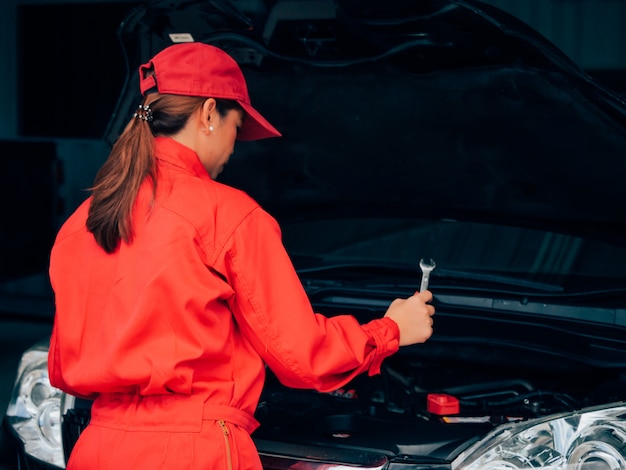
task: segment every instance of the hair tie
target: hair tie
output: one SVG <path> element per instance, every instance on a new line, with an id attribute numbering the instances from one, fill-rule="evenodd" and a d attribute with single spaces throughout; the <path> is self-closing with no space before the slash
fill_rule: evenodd
<path id="1" fill-rule="evenodd" d="M 133 114 L 133 118 L 137 118 L 148 122 L 153 120 L 153 116 L 152 111 L 149 106 L 150 105 L 144 105 L 140 104 L 138 107 L 138 111 Z"/>

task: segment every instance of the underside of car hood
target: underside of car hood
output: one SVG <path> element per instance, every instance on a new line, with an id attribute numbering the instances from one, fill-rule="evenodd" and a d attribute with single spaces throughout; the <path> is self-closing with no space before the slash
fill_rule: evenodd
<path id="1" fill-rule="evenodd" d="M 295 217 L 398 214 L 437 218 L 467 219 L 536 226 L 621 241 L 619 226 L 626 216 L 623 176 L 626 172 L 626 106 L 622 98 L 593 81 L 541 35 L 502 11 L 480 2 L 455 0 L 399 1 L 282 0 L 276 1 L 160 1 L 133 11 L 120 27 L 119 36 L 129 63 L 129 76 L 106 136 L 112 142 L 124 126 L 139 101 L 136 67 L 164 47 L 178 41 L 203 41 L 223 48 L 240 63 L 248 82 L 253 103 L 283 134 L 283 138 L 239 144 L 221 180 L 245 190 L 280 219 Z"/>

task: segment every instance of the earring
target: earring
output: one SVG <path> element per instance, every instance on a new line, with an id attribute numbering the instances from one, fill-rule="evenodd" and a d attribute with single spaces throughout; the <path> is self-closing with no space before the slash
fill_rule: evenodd
<path id="1" fill-rule="evenodd" d="M 210 132 L 214 131 L 214 128 L 211 124 L 209 127 L 209 131 L 212 131 Z"/>

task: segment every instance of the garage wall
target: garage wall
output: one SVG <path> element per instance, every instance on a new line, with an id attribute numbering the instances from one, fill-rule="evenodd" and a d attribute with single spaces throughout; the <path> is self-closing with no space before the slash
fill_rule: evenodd
<path id="1" fill-rule="evenodd" d="M 16 76 L 15 76 L 17 52 L 15 48 L 15 11 L 14 0 L 7 0 L 0 7 L 0 102 L 2 105 L 0 108 L 0 139 L 14 137 L 16 133 L 16 103 L 14 97 L 14 92 L 16 88 Z"/>
<path id="2" fill-rule="evenodd" d="M 17 20 L 17 14 L 18 6 L 90 4 L 100 4 L 104 3 L 113 4 L 136 3 L 138 0 L 0 0 L 0 126 L 0 139 L 12 139 L 19 138 L 17 120 L 19 111 L 16 97 L 18 88 L 17 77 L 17 66 L 20 52 L 17 48 L 18 41 Z M 95 21 L 87 17 L 84 21 Z"/>
<path id="3" fill-rule="evenodd" d="M 610 69 L 619 68 L 626 69 L 626 1 L 622 0 L 482 0 L 486 3 L 493 5 L 513 14 L 532 26 L 552 41 L 577 63 L 587 69 Z"/>

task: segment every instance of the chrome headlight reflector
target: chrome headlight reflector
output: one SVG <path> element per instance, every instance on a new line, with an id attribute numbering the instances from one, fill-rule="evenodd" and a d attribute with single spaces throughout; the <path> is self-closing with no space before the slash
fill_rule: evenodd
<path id="1" fill-rule="evenodd" d="M 581 411 L 501 426 L 460 454 L 452 464 L 452 470 L 503 470 L 545 468 L 555 470 L 617 470 L 626 468 L 626 403 L 620 403 L 585 409 Z"/>
<path id="2" fill-rule="evenodd" d="M 17 376 L 6 414 L 7 423 L 23 444 L 25 453 L 37 459 L 64 469 L 65 463 L 62 445 L 61 428 L 61 408 L 62 392 L 50 385 L 47 366 L 48 354 L 48 343 L 41 343 L 29 349 L 23 354 L 18 367 Z"/>

